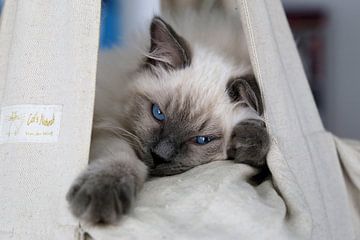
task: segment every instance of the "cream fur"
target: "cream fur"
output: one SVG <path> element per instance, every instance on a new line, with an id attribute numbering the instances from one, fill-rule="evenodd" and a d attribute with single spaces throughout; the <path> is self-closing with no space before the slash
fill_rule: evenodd
<path id="1" fill-rule="evenodd" d="M 187 69 L 174 73 L 169 82 L 164 76 L 159 82 L 152 74 L 137 76 L 137 69 L 140 63 L 148 54 L 149 42 L 149 22 L 144 29 L 137 29 L 134 34 L 126 40 L 124 47 L 99 52 L 95 109 L 95 126 L 99 123 L 100 119 L 110 121 L 120 118 L 124 113 L 123 104 L 113 104 L 126 102 L 129 93 L 134 87 L 140 90 L 163 89 L 167 91 L 171 89 L 176 89 L 184 93 L 189 93 L 192 97 L 206 101 L 212 98 L 212 102 L 216 102 L 218 115 L 227 116 L 225 120 L 230 120 L 229 129 L 243 119 L 255 117 L 251 110 L 235 109 L 233 105 L 229 105 L 228 98 L 224 92 L 225 86 L 230 77 L 241 76 L 252 72 L 246 44 L 241 27 L 236 17 L 232 16 L 227 18 L 216 12 L 205 16 L 206 13 L 195 14 L 191 10 L 180 16 L 171 16 L 166 13 L 164 19 L 189 43 L 193 54 L 191 66 Z M 203 105 L 200 100 L 195 107 L 199 107 Z M 229 117 L 230 112 L 235 114 Z"/>
<path id="2" fill-rule="evenodd" d="M 127 45 L 122 48 L 117 48 L 99 52 L 94 120 L 89 167 L 75 181 L 67 196 L 72 211 L 74 215 L 91 223 L 115 223 L 126 212 L 148 175 L 148 166 L 154 167 L 155 163 L 149 149 L 163 137 L 163 132 L 169 131 L 165 137 L 181 141 L 182 152 L 176 155 L 173 163 L 155 166 L 156 173 L 166 175 L 178 173 L 198 165 L 211 161 L 225 159 L 228 144 L 232 130 L 237 123 L 248 118 L 254 118 L 255 112 L 239 103 L 232 103 L 226 90 L 227 83 L 231 78 L 238 77 L 251 73 L 250 63 L 242 33 L 236 17 L 232 16 L 228 18 L 214 12 L 206 15 L 188 12 L 181 16 L 164 16 L 164 18 L 188 44 L 191 50 L 191 64 L 185 68 L 168 71 L 162 68 L 145 69 L 141 66 L 144 62 L 145 57 L 160 58 L 164 63 L 171 60 L 156 53 L 148 53 L 150 41 L 148 24 L 145 31 L 140 31 L 126 41 Z M 165 126 L 155 120 L 150 111 L 152 102 L 158 104 L 169 118 Z M 212 135 L 218 138 L 205 146 L 200 146 L 191 142 L 194 136 Z"/>

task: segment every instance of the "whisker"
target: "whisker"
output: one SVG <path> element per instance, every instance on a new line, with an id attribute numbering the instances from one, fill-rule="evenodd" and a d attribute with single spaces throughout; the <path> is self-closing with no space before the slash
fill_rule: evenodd
<path id="1" fill-rule="evenodd" d="M 108 126 L 102 126 L 98 128 L 98 129 L 110 131 L 111 132 L 117 136 L 123 137 L 123 139 L 131 145 L 131 146 L 140 148 L 141 151 L 145 150 L 144 149 L 140 140 L 137 136 L 130 132 L 120 127 Z"/>

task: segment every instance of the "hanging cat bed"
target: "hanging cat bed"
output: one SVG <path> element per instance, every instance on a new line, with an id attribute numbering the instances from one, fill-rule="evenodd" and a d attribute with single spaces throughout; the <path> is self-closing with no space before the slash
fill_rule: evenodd
<path id="1" fill-rule="evenodd" d="M 0 50 L 1 143 L 0 148 L 0 239 L 113 239 L 355 239 L 359 238 L 360 143 L 340 140 L 324 130 L 307 83 L 280 0 L 238 0 L 237 3 L 250 52 L 251 60 L 265 101 L 265 118 L 272 137 L 272 144 L 267 160 L 273 178 L 255 187 L 246 180 L 255 170 L 245 165 L 222 161 L 200 166 L 182 174 L 170 177 L 155 179 L 145 184 L 134 209 L 117 227 L 97 228 L 80 224 L 69 213 L 65 199 L 66 193 L 74 178 L 87 164 L 91 130 L 95 85 L 96 59 L 98 46 L 100 1 L 81 0 L 58 4 L 35 1 L 6 1 L 1 21 Z"/>

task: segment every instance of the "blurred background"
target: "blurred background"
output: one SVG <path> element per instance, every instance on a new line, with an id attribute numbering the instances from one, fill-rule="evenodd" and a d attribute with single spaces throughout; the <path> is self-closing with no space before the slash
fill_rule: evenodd
<path id="1" fill-rule="evenodd" d="M 346 137 L 360 139 L 360 78 L 359 74 L 360 66 L 360 0 L 282 0 L 286 10 L 290 25 L 293 31 L 301 57 L 321 115 L 325 126 L 329 130 L 342 137 Z"/>
<path id="2" fill-rule="evenodd" d="M 360 0 L 282 0 L 296 43 L 298 47 L 311 88 L 325 126 L 330 131 L 341 137 L 360 139 L 360 78 L 359 74 L 360 66 Z M 102 0 L 102 8 L 100 45 L 102 49 L 108 49 L 116 45 L 121 45 L 127 35 L 135 29 L 141 26 L 156 13 L 160 11 L 160 0 Z M 197 0 L 162 0 L 167 3 L 186 4 Z M 0 0 L 0 13 L 4 1 Z M 216 0 L 220 2 L 232 0 Z M 215 0 L 204 0 L 211 2 Z"/>

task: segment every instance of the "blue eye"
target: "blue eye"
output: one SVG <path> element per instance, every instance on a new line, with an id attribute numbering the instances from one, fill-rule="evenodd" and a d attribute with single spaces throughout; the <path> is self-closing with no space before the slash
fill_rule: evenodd
<path id="1" fill-rule="evenodd" d="M 195 138 L 195 142 L 200 145 L 204 145 L 207 144 L 213 140 L 211 137 L 207 136 L 196 136 Z"/>
<path id="2" fill-rule="evenodd" d="M 162 112 L 160 108 L 157 104 L 153 104 L 152 107 L 152 113 L 153 117 L 159 121 L 164 121 L 166 117 L 165 116 Z"/>

